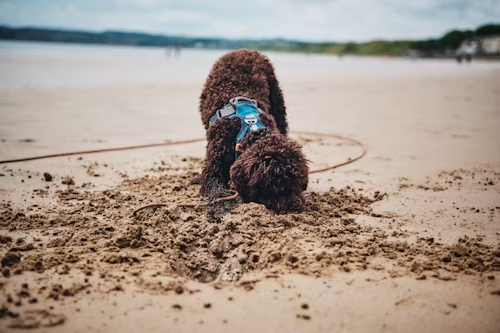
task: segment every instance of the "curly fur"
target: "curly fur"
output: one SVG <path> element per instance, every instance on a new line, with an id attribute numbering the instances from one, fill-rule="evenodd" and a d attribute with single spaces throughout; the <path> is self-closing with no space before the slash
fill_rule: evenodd
<path id="1" fill-rule="evenodd" d="M 302 192 L 306 189 L 308 181 L 308 170 L 307 161 L 299 145 L 287 137 L 288 128 L 285 107 L 282 93 L 274 73 L 274 68 L 266 57 L 255 51 L 240 50 L 227 53 L 215 63 L 208 77 L 200 98 L 200 109 L 202 121 L 207 131 L 207 146 L 205 163 L 201 179 L 201 193 L 211 199 L 218 198 L 231 181 L 243 200 L 261 203 L 278 213 L 300 211 L 304 210 L 304 198 Z M 249 134 L 242 140 L 240 157 L 235 162 L 235 143 L 241 124 L 238 118 L 222 118 L 209 127 L 209 121 L 215 112 L 227 104 L 230 98 L 241 96 L 255 99 L 264 112 L 260 117 L 266 128 Z"/>

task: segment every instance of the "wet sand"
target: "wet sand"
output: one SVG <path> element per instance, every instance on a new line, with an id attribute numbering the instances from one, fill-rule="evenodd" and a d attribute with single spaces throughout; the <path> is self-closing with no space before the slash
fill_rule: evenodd
<path id="1" fill-rule="evenodd" d="M 133 210 L 146 202 L 199 202 L 197 179 L 204 153 L 204 143 L 0 165 L 1 239 L 2 277 L 0 291 L 0 327 L 5 331 L 36 326 L 47 332 L 120 331 L 252 331 L 281 332 L 299 331 L 382 332 L 497 332 L 500 327 L 500 187 L 500 65 L 477 62 L 465 67 L 446 61 L 410 61 L 394 59 L 360 59 L 270 54 L 282 84 L 292 129 L 349 135 L 363 141 L 370 151 L 362 161 L 310 178 L 306 213 L 277 216 L 254 204 L 226 204 L 227 213 L 207 214 L 207 208 L 157 208 L 131 216 Z M 200 137 L 204 135 L 196 109 L 201 86 L 216 52 L 203 57 L 186 51 L 184 58 L 174 59 L 119 49 L 126 56 L 115 62 L 99 55 L 107 53 L 63 55 L 1 52 L 0 127 L 0 159 Z M 340 140 L 293 135 L 304 147 L 313 168 L 342 161 L 359 153 L 359 148 Z M 160 66 L 169 77 L 150 74 L 155 66 Z M 43 79 L 52 70 L 59 80 Z M 45 171 L 54 176 L 50 182 L 43 179 Z"/>

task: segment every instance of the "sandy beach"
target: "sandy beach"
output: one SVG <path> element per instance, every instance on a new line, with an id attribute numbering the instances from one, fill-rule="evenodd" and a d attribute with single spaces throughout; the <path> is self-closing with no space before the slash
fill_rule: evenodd
<path id="1" fill-rule="evenodd" d="M 39 327 L 42 332 L 165 332 L 404 332 L 500 332 L 500 62 L 474 62 L 460 65 L 448 60 L 419 60 L 269 53 L 283 90 L 293 138 L 302 144 L 313 169 L 344 161 L 360 153 L 360 148 L 342 140 L 292 133 L 298 131 L 341 134 L 364 142 L 369 152 L 362 160 L 335 170 L 310 176 L 306 213 L 276 216 L 258 204 L 228 203 L 225 214 L 212 218 L 204 207 L 176 209 L 173 204 L 183 201 L 200 202 L 198 179 L 204 155 L 204 142 L 182 145 L 50 159 L 0 165 L 0 256 L 3 265 L 0 280 L 0 332 Z M 167 57 L 163 49 L 0 42 L 0 160 L 79 150 L 107 148 L 204 137 L 204 132 L 197 109 L 199 95 L 210 66 L 224 51 L 184 50 L 179 57 Z M 164 202 L 172 205 L 132 216 L 133 209 L 150 202 Z"/>

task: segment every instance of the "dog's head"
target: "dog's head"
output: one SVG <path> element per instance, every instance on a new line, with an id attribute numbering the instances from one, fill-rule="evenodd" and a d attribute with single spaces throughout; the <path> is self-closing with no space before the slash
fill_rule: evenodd
<path id="1" fill-rule="evenodd" d="M 253 134 L 243 140 L 238 148 L 241 154 L 232 166 L 230 172 L 232 182 L 242 199 L 263 204 L 277 213 L 300 212 L 304 210 L 305 200 L 302 192 L 307 188 L 308 180 L 308 170 L 307 161 L 299 145 L 280 133 L 268 133 L 262 132 Z"/>

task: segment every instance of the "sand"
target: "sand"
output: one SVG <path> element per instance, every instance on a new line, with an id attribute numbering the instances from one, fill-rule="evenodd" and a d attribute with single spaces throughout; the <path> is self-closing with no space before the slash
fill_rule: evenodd
<path id="1" fill-rule="evenodd" d="M 474 63 L 468 67 L 442 61 L 411 62 L 397 59 L 337 59 L 333 57 L 271 54 L 284 89 L 292 129 L 349 135 L 365 142 L 370 153 L 357 163 L 310 177 L 306 213 L 276 216 L 258 204 L 225 203 L 215 209 L 203 207 L 175 208 L 175 202 L 200 202 L 198 181 L 204 150 L 204 143 L 0 165 L 0 253 L 3 276 L 0 281 L 0 330 L 7 331 L 37 327 L 49 332 L 172 331 L 356 332 L 497 332 L 500 328 L 500 204 L 500 66 L 496 63 Z M 196 111 L 198 94 L 214 54 L 185 53 L 183 58 L 166 61 L 147 52 L 148 64 L 124 74 L 123 68 L 147 56 L 120 49 L 134 54 L 114 63 L 98 56 L 39 54 L 0 54 L 3 84 L 0 93 L 0 159 L 58 152 L 194 138 L 204 135 Z M 296 134 L 314 168 L 342 161 L 359 153 L 359 148 L 345 141 Z M 181 81 L 149 74 L 152 66 L 192 68 Z M 75 68 L 76 62 L 98 73 L 108 71 L 104 79 L 62 69 Z M 138 206 L 153 202 L 163 202 L 169 205 L 131 215 Z M 48 70 L 53 70 L 60 81 L 44 82 Z M 30 79 L 23 76 L 31 68 L 40 76 Z"/>

